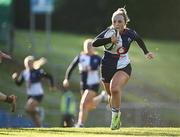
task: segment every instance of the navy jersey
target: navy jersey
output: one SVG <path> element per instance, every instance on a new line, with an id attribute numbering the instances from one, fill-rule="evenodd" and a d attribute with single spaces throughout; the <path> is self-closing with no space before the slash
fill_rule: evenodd
<path id="1" fill-rule="evenodd" d="M 17 85 L 21 85 L 24 81 L 26 82 L 27 92 L 28 95 L 32 96 L 37 95 L 41 95 L 43 94 L 43 90 L 41 82 L 41 78 L 44 77 L 48 78 L 50 80 L 51 84 L 52 87 L 54 83 L 53 80 L 52 76 L 46 73 L 46 71 L 45 73 L 43 69 L 36 69 L 28 70 L 30 69 L 26 69 L 22 71 L 19 76 L 17 80 L 15 81 Z"/>
<path id="2" fill-rule="evenodd" d="M 148 51 L 144 43 L 137 33 L 135 31 L 128 28 L 124 29 L 123 33 L 121 34 L 118 33 L 114 28 L 110 27 L 109 27 L 98 35 L 95 39 L 93 43 L 94 48 L 95 47 L 104 46 L 105 55 L 105 59 L 107 54 L 108 55 L 108 59 L 110 56 L 111 58 L 111 53 L 113 57 L 115 55 L 117 55 L 116 69 L 120 69 L 126 67 L 130 62 L 128 55 L 128 51 L 132 42 L 132 41 L 136 41 L 138 44 L 142 49 L 145 55 L 146 53 L 147 55 Z M 111 38 L 113 34 L 114 35 L 118 38 L 118 40 L 116 44 L 112 44 L 111 42 Z M 108 54 L 106 53 L 110 53 Z"/>
<path id="3" fill-rule="evenodd" d="M 77 56 L 76 56 L 72 62 L 69 66 L 66 72 L 65 78 L 68 79 L 70 78 L 72 72 L 77 65 L 79 67 L 79 71 L 81 75 L 81 82 L 83 82 L 83 84 L 90 85 L 91 85 L 95 84 L 100 83 L 99 72 L 98 74 L 99 70 L 98 71 L 101 61 L 101 57 L 97 55 L 91 55 L 81 54 Z"/>

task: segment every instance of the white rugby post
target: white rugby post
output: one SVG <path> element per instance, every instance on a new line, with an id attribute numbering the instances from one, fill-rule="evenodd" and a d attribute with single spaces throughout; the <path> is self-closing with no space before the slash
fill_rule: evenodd
<path id="1" fill-rule="evenodd" d="M 45 21 L 46 37 L 45 47 L 47 51 L 47 52 L 52 51 L 51 44 L 51 37 L 50 39 L 51 33 L 51 15 L 54 9 L 54 4 L 53 6 L 54 0 L 31 0 L 30 6 L 31 4 L 30 13 L 30 31 L 31 41 L 31 45 L 32 53 L 34 54 L 36 42 L 35 36 L 34 31 L 35 33 L 35 23 L 36 23 L 35 19 L 35 15 L 38 14 L 45 14 Z"/>

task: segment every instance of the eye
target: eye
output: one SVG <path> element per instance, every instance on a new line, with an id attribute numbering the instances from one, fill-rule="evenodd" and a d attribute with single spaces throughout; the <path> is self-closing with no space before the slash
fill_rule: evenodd
<path id="1" fill-rule="evenodd" d="M 114 20 L 113 23 L 119 22 L 117 23 L 122 23 L 122 20 Z"/>
<path id="2" fill-rule="evenodd" d="M 118 20 L 118 23 L 122 23 L 122 21 L 120 20 Z"/>

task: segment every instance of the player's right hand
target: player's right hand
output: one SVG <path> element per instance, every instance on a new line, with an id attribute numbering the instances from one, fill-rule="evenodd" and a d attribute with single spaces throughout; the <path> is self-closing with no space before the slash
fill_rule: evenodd
<path id="1" fill-rule="evenodd" d="M 111 38 L 111 42 L 115 44 L 117 43 L 118 39 L 114 34 Z"/>
<path id="2" fill-rule="evenodd" d="M 12 74 L 12 78 L 13 80 L 17 79 L 18 75 L 16 72 Z"/>

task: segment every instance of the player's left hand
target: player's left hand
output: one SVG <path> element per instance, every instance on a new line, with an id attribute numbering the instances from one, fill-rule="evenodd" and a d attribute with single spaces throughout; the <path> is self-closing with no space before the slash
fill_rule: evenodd
<path id="1" fill-rule="evenodd" d="M 15 80 L 18 78 L 18 73 L 16 72 L 12 74 L 12 79 Z"/>
<path id="2" fill-rule="evenodd" d="M 155 55 L 153 54 L 155 53 L 149 52 L 145 55 L 147 59 L 153 59 Z"/>

